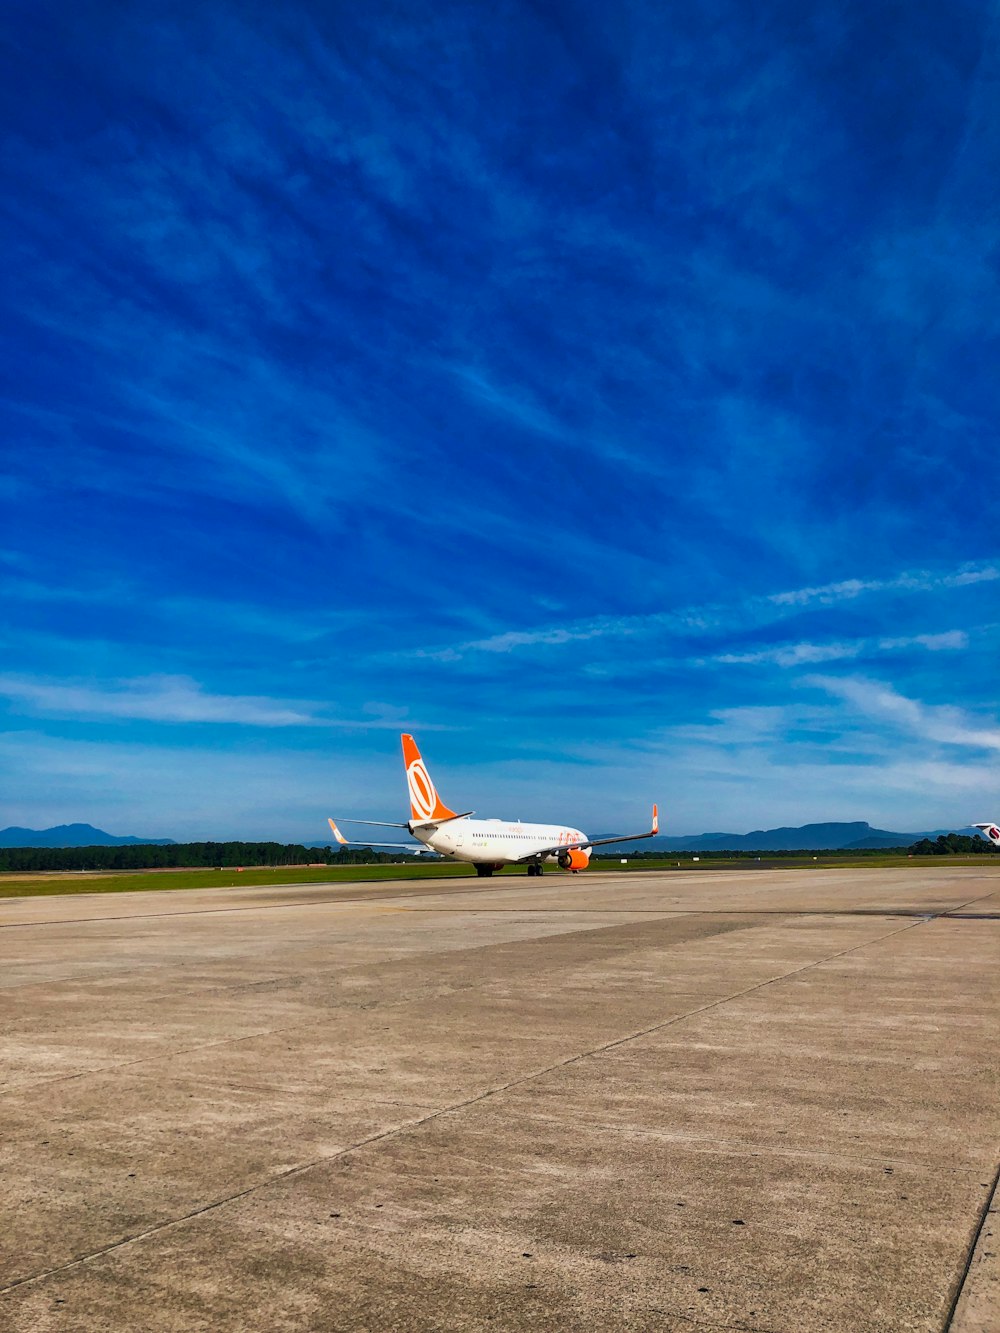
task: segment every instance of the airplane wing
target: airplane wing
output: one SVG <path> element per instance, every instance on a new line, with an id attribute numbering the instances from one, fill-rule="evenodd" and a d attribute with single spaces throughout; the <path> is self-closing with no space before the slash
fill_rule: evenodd
<path id="1" fill-rule="evenodd" d="M 597 846 L 626 842 L 632 842 L 656 836 L 659 832 L 658 809 L 654 803 L 652 815 L 652 828 L 646 833 L 635 835 L 624 835 L 600 839 L 589 839 L 571 843 L 563 843 L 534 852 L 519 859 L 516 864 L 527 862 L 543 856 L 551 855 L 563 851 L 580 850 Z"/>
<path id="2" fill-rule="evenodd" d="M 347 840 L 342 834 L 332 818 L 328 818 L 328 823 L 337 842 L 343 846 L 381 847 L 399 850 L 408 850 L 410 845 L 402 843 L 387 843 L 353 840 Z M 350 821 L 362 823 L 373 823 L 376 821 Z M 406 825 L 387 825 L 395 827 L 406 827 Z"/>

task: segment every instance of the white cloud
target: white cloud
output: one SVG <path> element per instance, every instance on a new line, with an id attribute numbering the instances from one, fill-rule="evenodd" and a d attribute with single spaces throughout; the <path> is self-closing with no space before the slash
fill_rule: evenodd
<path id="1" fill-rule="evenodd" d="M 168 745 L 66 739 L 31 731 L 0 733 L 0 771 L 18 773 L 17 789 L 4 801 L 1 822 L 40 828 L 73 821 L 89 822 L 114 834 L 184 839 L 243 837 L 317 841 L 328 837 L 327 814 L 394 818 L 403 805 L 405 790 L 401 764 L 393 763 L 397 746 L 387 746 L 385 754 L 361 752 L 344 755 L 268 745 L 264 753 L 255 750 L 227 751 L 216 746 Z"/>
<path id="2" fill-rule="evenodd" d="M 541 645 L 559 645 L 596 638 L 615 632 L 627 632 L 628 621 L 623 630 L 621 621 L 600 619 L 592 621 L 575 623 L 544 630 L 530 631 L 509 631 L 461 645 L 464 649 L 498 653 L 506 652 L 518 647 Z"/>
<path id="3" fill-rule="evenodd" d="M 792 611 L 811 606 L 827 607 L 878 594 L 931 592 L 1000 580 L 1000 564 L 966 565 L 946 573 L 905 572 L 885 580 L 858 579 L 747 598 L 743 603 L 694 605 L 671 611 L 619 617 L 598 616 L 564 621 L 558 624 L 526 630 L 508 630 L 456 644 L 405 652 L 400 655 L 452 662 L 460 659 L 465 653 L 503 653 L 540 646 L 560 646 L 581 641 L 654 634 L 694 634 L 728 627 L 766 624 Z M 759 655 L 728 655 L 717 660 L 728 662 L 774 661 L 783 666 L 857 656 L 864 645 L 845 643 L 825 645 L 782 645 Z M 878 647 L 922 646 L 931 650 L 964 647 L 959 630 L 940 635 L 923 635 L 904 640 L 877 640 Z"/>
<path id="4" fill-rule="evenodd" d="M 851 643 L 814 644 L 807 642 L 777 645 L 753 652 L 720 654 L 710 660 L 722 664 L 771 664 L 786 667 L 857 657 L 864 647 L 864 640 Z"/>
<path id="5" fill-rule="evenodd" d="M 197 682 L 185 676 L 149 676 L 120 681 L 110 687 L 87 684 L 43 681 L 13 676 L 0 676 L 0 695 L 37 713 L 60 716 L 106 717 L 174 723 L 216 722 L 268 727 L 279 727 L 318 724 L 311 704 L 270 699 L 265 697 L 212 694 L 205 692 Z"/>
<path id="6" fill-rule="evenodd" d="M 808 720 L 811 726 L 819 720 L 821 711 L 797 704 L 753 705 L 711 710 L 707 721 L 682 724 L 668 728 L 666 735 L 671 743 L 680 740 L 693 743 L 721 744 L 727 747 L 755 745 L 762 740 L 783 736 L 794 727 L 801 727 Z M 658 737 L 656 743 L 663 743 L 663 737 Z"/>
<path id="7" fill-rule="evenodd" d="M 945 744 L 1000 751 L 1000 729 L 995 722 L 978 719 L 964 710 L 950 705 L 928 705 L 900 694 L 889 685 L 865 678 L 853 677 L 843 678 L 816 675 L 805 678 L 803 683 L 814 686 L 850 704 L 863 715 L 878 719 L 915 738 Z"/>
<path id="8" fill-rule="evenodd" d="M 450 726 L 407 717 L 404 711 L 387 709 L 382 705 L 366 705 L 359 718 L 335 718 L 323 715 L 323 705 L 314 701 L 211 693 L 187 676 L 156 675 L 96 684 L 73 681 L 43 680 L 24 676 L 0 675 L 0 696 L 31 715 L 65 718 L 112 718 L 170 724 L 215 723 L 267 728 L 299 727 L 394 731 L 403 726 L 424 732 L 454 729 Z"/>
<path id="9" fill-rule="evenodd" d="M 546 765 L 533 756 L 510 766 L 511 773 L 501 789 L 495 768 L 474 778 L 493 792 L 508 789 L 517 803 L 526 797 L 534 811 L 549 801 L 554 818 L 567 808 L 587 831 L 617 832 L 633 828 L 648 799 L 659 800 L 663 832 L 682 835 L 715 830 L 741 833 L 753 829 L 831 820 L 868 820 L 873 826 L 903 832 L 965 827 L 982 807 L 983 794 L 996 785 L 996 763 L 989 758 L 950 757 L 923 741 L 850 724 L 839 701 L 812 704 L 798 698 L 784 705 L 727 708 L 623 742 L 567 737 L 559 753 L 584 762 L 574 789 L 566 785 L 574 770 Z M 510 798 L 496 807 L 518 814 Z M 595 817 L 594 794 L 604 803 Z M 480 809 L 493 811 L 494 805 L 482 800 Z"/>
<path id="10" fill-rule="evenodd" d="M 710 660 L 723 664 L 773 664 L 785 668 L 836 660 L 852 659 L 866 653 L 914 648 L 923 648 L 929 651 L 960 650 L 968 647 L 968 633 L 955 630 L 941 633 L 892 638 L 866 639 L 819 644 L 808 642 L 780 644 L 752 652 L 720 654 Z"/>
<path id="11" fill-rule="evenodd" d="M 929 651 L 960 650 L 967 648 L 969 643 L 968 634 L 963 631 L 955 630 L 934 634 L 928 634 L 899 638 L 885 638 L 878 641 L 878 647 L 883 650 L 920 646 L 925 648 Z"/>
<path id="12" fill-rule="evenodd" d="M 886 580 L 854 579 L 773 594 L 766 599 L 777 605 L 803 606 L 815 603 L 830 605 L 853 600 L 865 594 L 892 592 L 917 592 L 951 588 L 1000 579 L 1000 566 L 991 565 L 966 565 L 951 573 L 936 575 L 925 571 L 905 572 Z"/>

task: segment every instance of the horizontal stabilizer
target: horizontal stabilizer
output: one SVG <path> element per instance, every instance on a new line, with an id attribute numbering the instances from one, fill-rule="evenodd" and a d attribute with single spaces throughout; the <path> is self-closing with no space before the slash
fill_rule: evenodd
<path id="1" fill-rule="evenodd" d="M 410 826 L 404 822 L 380 821 L 346 818 L 342 817 L 341 822 L 351 824 L 359 824 L 369 826 L 388 827 L 401 828 L 405 829 Z"/>
<path id="2" fill-rule="evenodd" d="M 368 840 L 348 840 L 343 836 L 333 818 L 328 818 L 328 822 L 335 839 L 342 846 L 380 847 L 403 851 L 409 850 L 408 845 L 403 843 L 388 843 L 372 842 Z M 390 825 L 394 827 L 407 827 L 404 825 Z M 365 821 L 353 821 L 357 822 L 367 822 Z"/>

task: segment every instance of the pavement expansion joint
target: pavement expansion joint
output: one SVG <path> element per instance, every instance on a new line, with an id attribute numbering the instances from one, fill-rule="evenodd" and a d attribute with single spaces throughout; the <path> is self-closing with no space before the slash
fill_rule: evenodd
<path id="1" fill-rule="evenodd" d="M 882 874 L 592 875 L 586 885 L 510 881 L 324 886 L 178 897 L 165 891 L 20 906 L 8 915 L 40 931 L 11 937 L 9 1072 L 5 1179 L 16 1211 L 0 1293 L 0 1327 L 19 1333 L 59 1327 L 261 1330 L 336 1307 L 341 1328 L 593 1327 L 762 1333 L 919 1329 L 927 1333 L 1000 1333 L 997 1322 L 996 1009 L 994 932 L 1000 876 L 928 864 Z M 346 1210 L 335 1232 L 316 1207 Z"/>
<path id="2" fill-rule="evenodd" d="M 967 1289 L 977 1251 L 985 1234 L 987 1224 L 991 1217 L 996 1217 L 998 1210 L 998 1191 L 1000 1191 L 1000 1165 L 998 1165 L 986 1198 L 979 1215 L 966 1251 L 962 1268 L 955 1285 L 953 1296 L 941 1333 L 949 1333 L 958 1327 L 956 1320 Z"/>
<path id="3" fill-rule="evenodd" d="M 564 1058 L 431 1112 L 422 1118 L 399 1123 L 344 1148 L 268 1176 L 240 1190 L 228 1194 L 136 1233 L 126 1235 L 106 1245 L 54 1267 L 19 1278 L 0 1287 L 2 1293 L 63 1273 L 250 1196 L 264 1188 L 302 1175 L 311 1170 L 402 1134 L 412 1132 L 435 1120 L 456 1114 L 510 1090 L 667 1028 L 837 959 L 860 951 L 895 935 L 917 928 L 925 922 L 918 920 L 774 976 L 671 1017 Z M 244 1036 L 231 1042 L 209 1043 L 210 1048 L 251 1039 Z M 132 1065 L 162 1057 L 160 1055 L 126 1063 Z"/>

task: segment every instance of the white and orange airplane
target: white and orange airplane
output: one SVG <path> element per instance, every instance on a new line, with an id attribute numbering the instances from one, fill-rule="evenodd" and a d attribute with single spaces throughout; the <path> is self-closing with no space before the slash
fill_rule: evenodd
<path id="1" fill-rule="evenodd" d="M 981 830 L 985 835 L 995 846 L 1000 847 L 1000 827 L 995 823 L 978 823 L 971 826 Z"/>
<path id="2" fill-rule="evenodd" d="M 654 837 L 659 832 L 657 808 L 654 804 L 650 831 L 640 834 L 590 840 L 580 829 L 552 825 L 505 822 L 499 819 L 473 820 L 473 811 L 457 813 L 443 804 L 412 736 L 404 733 L 401 738 L 412 816 L 406 823 L 366 820 L 345 820 L 341 822 L 405 829 L 428 848 L 449 859 L 472 863 L 480 876 L 489 876 L 506 865 L 526 865 L 528 875 L 542 875 L 545 861 L 574 872 L 587 868 L 593 847 Z M 334 820 L 327 820 L 338 844 L 400 848 L 400 843 L 371 843 L 345 839 Z"/>

